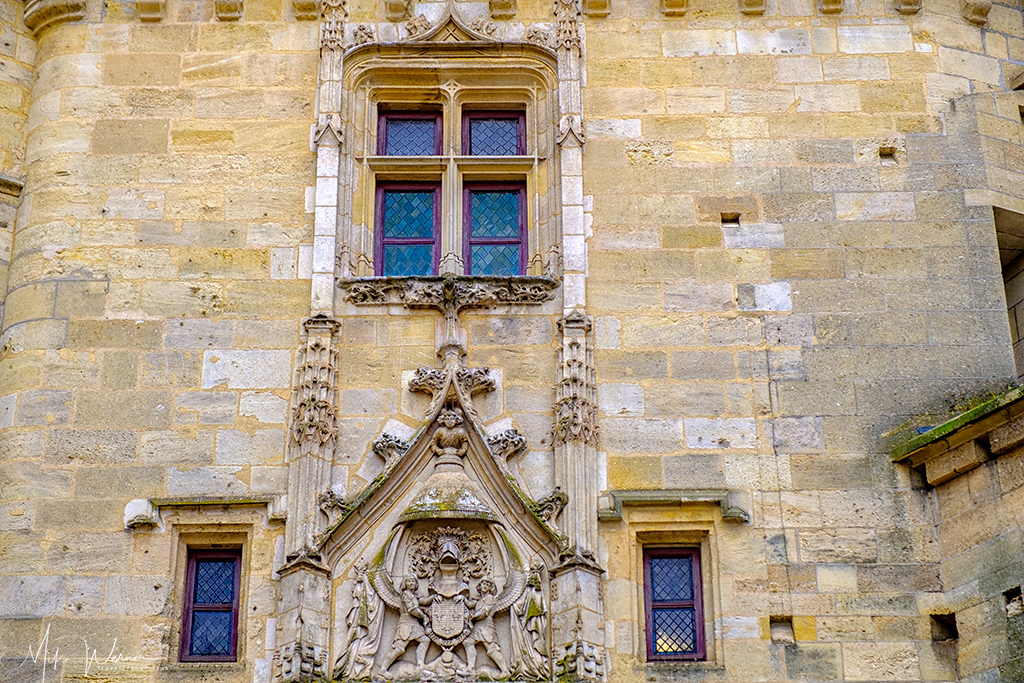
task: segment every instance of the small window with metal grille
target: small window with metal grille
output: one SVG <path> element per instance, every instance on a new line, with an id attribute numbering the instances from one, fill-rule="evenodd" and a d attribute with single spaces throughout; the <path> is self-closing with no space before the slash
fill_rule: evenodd
<path id="1" fill-rule="evenodd" d="M 184 662 L 234 662 L 237 658 L 240 579 L 241 549 L 220 550 L 189 550 L 182 630 L 180 660 Z"/>
<path id="2" fill-rule="evenodd" d="M 696 548 L 665 547 L 661 548 L 644 548 L 643 559 L 647 661 L 702 660 L 705 656 L 700 561 L 700 550 Z"/>

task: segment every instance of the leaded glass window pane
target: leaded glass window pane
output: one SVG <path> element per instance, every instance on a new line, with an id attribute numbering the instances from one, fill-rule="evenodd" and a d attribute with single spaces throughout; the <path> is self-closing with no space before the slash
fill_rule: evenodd
<path id="1" fill-rule="evenodd" d="M 652 601 L 659 602 L 691 601 L 693 597 L 692 558 L 685 556 L 681 557 L 650 557 L 650 574 Z"/>
<path id="2" fill-rule="evenodd" d="M 506 276 L 520 275 L 520 244 L 485 244 L 471 246 L 471 253 L 472 275 Z"/>
<path id="3" fill-rule="evenodd" d="M 471 191 L 472 237 L 490 237 L 497 238 L 518 237 L 520 233 L 520 191 Z"/>
<path id="4" fill-rule="evenodd" d="M 387 118 L 386 123 L 386 147 L 384 151 L 385 155 L 400 156 L 427 156 L 436 154 L 436 136 L 437 128 L 435 119 L 413 119 Z"/>
<path id="5" fill-rule="evenodd" d="M 654 652 L 659 655 L 679 655 L 695 652 L 696 645 L 695 613 L 693 609 L 654 609 L 652 617 Z"/>
<path id="6" fill-rule="evenodd" d="M 423 191 L 397 191 L 389 190 L 384 193 L 384 238 L 432 238 L 434 230 L 434 206 L 435 194 L 433 190 Z"/>
<path id="7" fill-rule="evenodd" d="M 433 244 L 384 244 L 384 266 L 382 275 L 389 276 L 422 276 L 431 275 L 433 271 Z"/>
<path id="8" fill-rule="evenodd" d="M 235 564 L 234 560 L 198 560 L 196 563 L 194 593 L 193 603 L 198 605 L 231 604 L 234 600 L 235 575 L 234 577 Z"/>
<path id="9" fill-rule="evenodd" d="M 519 118 L 483 118 L 469 117 L 469 123 L 470 131 L 469 136 L 470 140 L 469 151 L 470 155 L 485 155 L 504 156 L 520 154 L 519 143 Z"/>
<path id="10" fill-rule="evenodd" d="M 227 656 L 232 654 L 231 647 L 233 624 L 233 613 L 229 611 L 193 611 L 192 616 L 190 650 L 191 656 Z"/>

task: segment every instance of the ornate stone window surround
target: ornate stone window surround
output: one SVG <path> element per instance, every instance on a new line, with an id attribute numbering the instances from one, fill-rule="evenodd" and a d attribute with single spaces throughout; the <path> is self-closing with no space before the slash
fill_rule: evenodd
<path id="1" fill-rule="evenodd" d="M 463 252 L 464 188 L 473 183 L 522 182 L 526 188 L 526 275 L 558 276 L 561 270 L 559 215 L 560 183 L 557 148 L 557 69 L 553 54 L 542 48 L 523 44 L 511 45 L 496 43 L 461 48 L 457 45 L 375 45 L 356 48 L 345 57 L 343 83 L 347 152 L 341 160 L 338 207 L 341 220 L 338 273 L 342 277 L 373 276 L 375 189 L 382 182 L 433 182 L 441 184 L 440 260 L 437 273 L 464 274 Z M 442 153 L 437 156 L 401 157 L 378 155 L 379 117 L 388 111 L 441 111 Z M 510 156 L 475 156 L 463 154 L 464 115 L 477 111 L 522 113 L 525 124 L 525 154 Z"/>

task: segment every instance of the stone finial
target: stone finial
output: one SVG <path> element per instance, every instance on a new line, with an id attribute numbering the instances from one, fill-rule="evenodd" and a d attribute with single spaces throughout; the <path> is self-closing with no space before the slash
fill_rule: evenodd
<path id="1" fill-rule="evenodd" d="M 661 12 L 666 16 L 683 16 L 686 12 L 688 8 L 688 0 L 661 0 Z"/>
<path id="2" fill-rule="evenodd" d="M 161 21 L 164 15 L 165 5 L 165 0 L 136 0 L 136 6 L 140 21 L 145 22 L 156 22 Z"/>
<path id="3" fill-rule="evenodd" d="M 961 14 L 965 20 L 972 24 L 979 26 L 985 26 L 987 23 L 987 18 L 993 4 L 990 0 L 961 0 Z"/>
<path id="4" fill-rule="evenodd" d="M 215 13 L 219 21 L 236 21 L 242 18 L 243 0 L 215 0 Z"/>

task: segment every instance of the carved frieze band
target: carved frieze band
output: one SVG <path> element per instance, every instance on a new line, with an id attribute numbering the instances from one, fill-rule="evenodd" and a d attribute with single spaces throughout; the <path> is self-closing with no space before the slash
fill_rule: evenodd
<path id="1" fill-rule="evenodd" d="M 522 276 L 504 277 L 470 276 L 449 276 L 422 277 L 372 277 L 339 279 L 337 284 L 345 293 L 346 301 L 358 305 L 398 304 L 413 307 L 435 308 L 444 311 L 452 307 L 456 309 L 504 304 L 540 304 L 553 298 L 558 284 L 554 278 Z"/>

